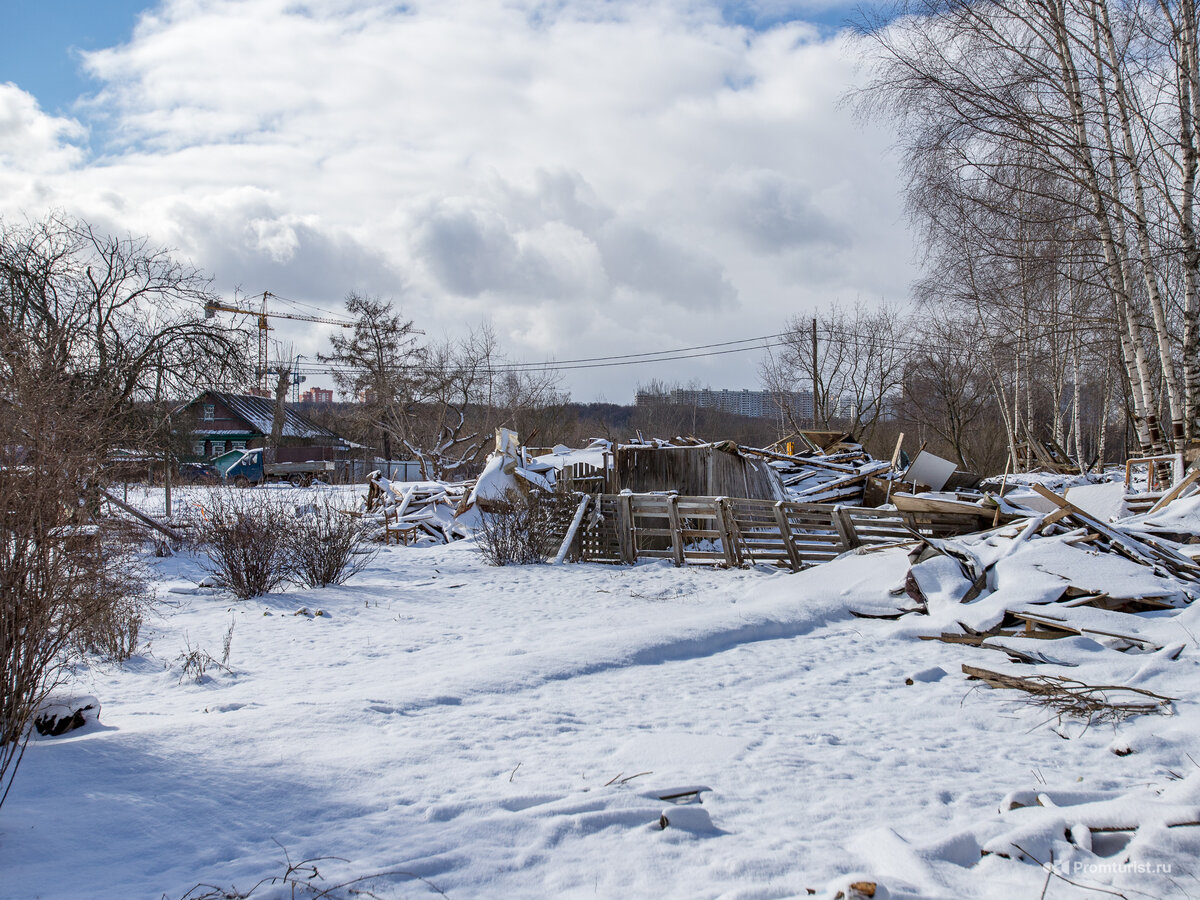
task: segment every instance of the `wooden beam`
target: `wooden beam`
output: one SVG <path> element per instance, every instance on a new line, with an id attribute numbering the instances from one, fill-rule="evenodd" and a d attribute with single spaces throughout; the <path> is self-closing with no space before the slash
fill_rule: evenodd
<path id="1" fill-rule="evenodd" d="M 142 523 L 161 533 L 177 545 L 183 543 L 183 535 L 144 514 L 140 511 L 116 498 L 106 490 L 100 489 L 103 496 L 111 503 L 129 514 Z"/>

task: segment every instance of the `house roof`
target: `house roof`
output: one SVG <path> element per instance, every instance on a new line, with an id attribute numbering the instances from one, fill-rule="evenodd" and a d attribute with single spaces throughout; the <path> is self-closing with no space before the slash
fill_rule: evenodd
<path id="1" fill-rule="evenodd" d="M 253 430 L 264 435 L 271 434 L 275 408 L 274 399 L 255 396 L 208 391 L 207 394 L 219 400 L 229 411 L 249 424 Z M 344 441 L 339 435 L 311 421 L 293 409 L 285 406 L 282 436 L 288 438 L 311 439 L 323 438 Z"/>

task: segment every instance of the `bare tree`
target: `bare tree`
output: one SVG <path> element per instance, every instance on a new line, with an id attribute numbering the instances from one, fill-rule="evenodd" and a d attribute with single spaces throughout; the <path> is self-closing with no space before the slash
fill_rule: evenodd
<path id="1" fill-rule="evenodd" d="M 104 483 L 106 462 L 115 431 L 95 413 L 110 395 L 83 388 L 73 374 L 59 370 L 55 355 L 32 352 L 21 332 L 0 333 L 0 357 L 5 361 L 0 377 L 0 805 L 4 800 L 19 765 L 33 718 L 48 696 L 68 679 L 72 664 L 85 651 L 95 651 L 122 661 L 133 652 L 148 591 L 133 548 L 119 531 L 99 526 L 91 519 L 97 486 Z"/>
<path id="2" fill-rule="evenodd" d="M 281 355 L 282 359 L 276 365 L 276 383 L 274 389 L 274 405 L 271 430 L 264 462 L 274 462 L 278 449 L 281 444 L 286 415 L 286 398 L 291 385 L 292 369 L 296 362 L 292 346 L 288 345 Z"/>
<path id="3" fill-rule="evenodd" d="M 248 374 L 246 334 L 204 317 L 205 304 L 212 300 L 209 278 L 141 238 L 108 236 L 77 220 L 55 215 L 42 221 L 18 225 L 0 222 L 0 331 L 21 337 L 8 351 L 20 358 L 34 356 L 52 369 L 69 375 L 70 391 L 89 395 L 95 421 L 108 429 L 112 443 L 137 444 L 169 432 L 161 417 L 147 416 L 147 404 L 162 404 L 203 388 L 243 384 Z M 0 362 L 11 373 L 15 361 L 11 356 Z"/>
<path id="4" fill-rule="evenodd" d="M 332 354 L 319 356 L 321 361 L 332 364 L 335 383 L 342 395 L 360 403 L 355 409 L 365 424 L 378 434 L 385 459 L 392 460 L 393 423 L 402 416 L 403 407 L 410 402 L 422 360 L 413 323 L 393 308 L 392 302 L 351 293 L 346 302 L 348 314 L 356 320 L 351 335 L 336 334 L 331 337 Z"/>
<path id="5" fill-rule="evenodd" d="M 921 0 L 884 11 L 860 29 L 873 58 L 873 78 L 862 96 L 865 111 L 893 116 L 908 169 L 911 207 L 935 244 L 946 222 L 939 213 L 952 206 L 974 230 L 966 251 L 979 250 L 979 234 L 995 247 L 996 224 L 1007 218 L 1010 236 L 1023 229 L 1020 242 L 1009 245 L 1010 267 L 1021 272 L 1006 291 L 1008 306 L 1034 311 L 1087 285 L 1076 297 L 1106 296 L 1105 323 L 1086 326 L 1105 333 L 1102 342 L 1119 347 L 1130 416 L 1143 450 L 1161 450 L 1197 434 L 1200 388 L 1197 276 L 1200 259 L 1194 220 L 1198 67 L 1194 2 L 1113 5 L 1101 0 L 1002 0 Z M 1033 407 L 1035 388 L 1044 384 L 1037 364 L 1047 362 L 1052 389 L 1065 389 L 1064 361 L 1084 350 L 1082 338 L 1064 341 L 1064 352 L 1048 361 L 1046 340 L 1034 354 L 1029 334 L 1049 324 L 1030 315 L 1015 358 L 1013 409 Z M 1072 308 L 1077 325 L 1093 313 Z M 1161 416 L 1171 419 L 1170 434 L 1161 433 Z M 981 285 L 958 281 L 970 293 Z"/>
<path id="6" fill-rule="evenodd" d="M 797 316 L 790 320 L 780 348 L 769 352 L 759 371 L 764 387 L 779 396 L 783 417 L 793 431 L 815 426 L 817 430 L 844 429 L 857 440 L 868 440 L 902 381 L 908 352 L 905 321 L 896 307 L 885 303 L 871 309 L 860 303 L 848 309 L 836 304 L 810 317 Z M 811 409 L 807 418 L 797 399 L 812 394 Z"/>
<path id="7" fill-rule="evenodd" d="M 929 429 L 942 438 L 953 450 L 958 466 L 967 471 L 993 467 L 996 462 L 995 446 L 989 441 L 975 441 L 980 436 L 990 437 L 988 425 L 1002 427 L 994 395 L 981 358 L 974 351 L 975 322 L 970 319 L 932 320 L 923 333 L 926 347 L 913 353 L 906 369 L 900 413 L 908 421 Z"/>
<path id="8" fill-rule="evenodd" d="M 562 379 L 560 372 L 548 368 L 528 369 L 513 367 L 500 367 L 494 370 L 489 407 L 492 426 L 512 428 L 528 443 L 541 441 L 544 445 L 555 437 L 564 420 L 569 395 L 559 390 Z"/>
<path id="9" fill-rule="evenodd" d="M 469 406 L 486 402 L 491 394 L 496 345 L 493 333 L 484 327 L 455 342 L 448 339 L 420 350 L 420 363 L 408 402 L 393 409 L 388 420 L 389 429 L 401 439 L 408 450 L 419 463 L 424 478 L 440 480 L 457 475 L 475 459 L 485 444 L 486 436 L 480 429 L 471 427 L 468 421 Z"/>

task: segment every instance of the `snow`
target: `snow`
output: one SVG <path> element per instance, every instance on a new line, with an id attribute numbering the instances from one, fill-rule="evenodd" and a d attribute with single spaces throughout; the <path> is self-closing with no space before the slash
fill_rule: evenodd
<path id="1" fill-rule="evenodd" d="M 912 607 L 903 587 L 910 564 L 905 548 L 850 554 L 795 575 L 762 566 L 740 570 L 585 564 L 488 568 L 469 540 L 443 546 L 388 546 L 345 586 L 277 593 L 243 603 L 197 586 L 206 574 L 198 557 L 147 558 L 160 593 L 139 654 L 124 666 L 83 665 L 63 691 L 99 699 L 100 719 L 62 737 L 34 737 L 0 816 L 0 893 L 4 898 L 181 897 L 198 882 L 243 889 L 284 870 L 284 858 L 339 857 L 318 863 L 324 886 L 377 872 L 404 872 L 364 883 L 377 896 L 435 896 L 431 884 L 451 897 L 638 896 L 691 897 L 831 897 L 858 881 L 878 882 L 877 898 L 1039 896 L 1048 873 L 1015 846 L 1083 884 L 1162 897 L 1194 892 L 1200 830 L 1177 822 L 1200 817 L 1200 778 L 1193 757 L 1200 732 L 1200 625 L 1192 608 L 1146 616 L 1141 626 L 1172 649 L 1119 654 L 1098 636 L 1004 643 L 1047 654 L 1056 672 L 1126 684 L 1176 698 L 1170 714 L 1099 725 L 1057 719 L 1008 692 L 966 681 L 960 664 L 1008 666 L 1003 653 L 915 639 L 937 618 L 861 619 Z M 966 577 L 941 556 L 920 577 L 947 620 L 975 606 L 1041 598 L 1092 572 L 1109 593 L 1162 595 L 1169 580 L 1135 563 L 1111 572 L 1086 551 L 1049 537 L 1020 544 L 994 535 L 987 540 L 948 542 L 995 566 L 993 591 L 971 605 L 956 603 Z M 217 656 L 232 626 L 228 672 L 212 665 L 200 683 L 182 677 L 180 655 L 190 646 Z M 1046 896 L 1088 896 L 1055 878 Z M 1145 822 L 1133 837 L 1098 829 Z M 162 494 L 129 498 L 152 513 Z M 202 502 L 203 488 L 177 495 L 177 503 Z"/>
<path id="2" fill-rule="evenodd" d="M 1125 501 L 1125 485 L 1119 482 L 1106 482 L 1108 483 L 1078 485 L 1068 488 L 1065 495 L 1066 500 L 1103 522 L 1128 516 L 1131 512 Z"/>
<path id="3" fill-rule="evenodd" d="M 555 445 L 551 453 L 540 455 L 534 458 L 535 462 L 550 466 L 560 471 L 565 467 L 576 464 L 585 464 L 602 470 L 607 468 L 612 458 L 612 445 L 609 440 L 597 439 L 591 442 L 588 447 L 572 449 L 562 445 Z"/>

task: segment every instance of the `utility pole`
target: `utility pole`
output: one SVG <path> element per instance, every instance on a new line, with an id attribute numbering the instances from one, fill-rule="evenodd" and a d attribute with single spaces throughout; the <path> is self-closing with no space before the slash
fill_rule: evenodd
<path id="1" fill-rule="evenodd" d="M 169 414 L 167 417 L 167 448 L 164 455 L 165 464 L 164 467 L 164 506 L 165 518 L 169 521 L 172 516 L 172 463 L 170 439 L 171 433 L 171 419 Z"/>
<path id="2" fill-rule="evenodd" d="M 812 412 L 813 430 L 816 431 L 818 427 L 817 422 L 817 403 L 818 399 L 817 395 L 818 385 L 818 350 L 817 327 L 817 319 L 814 315 L 811 325 L 812 359 Z"/>

